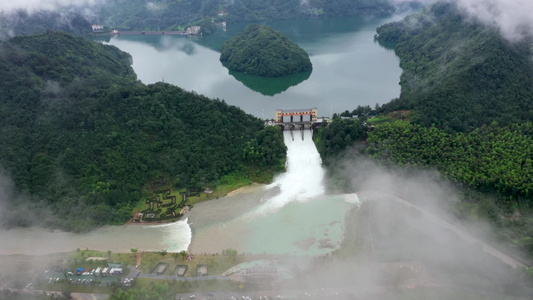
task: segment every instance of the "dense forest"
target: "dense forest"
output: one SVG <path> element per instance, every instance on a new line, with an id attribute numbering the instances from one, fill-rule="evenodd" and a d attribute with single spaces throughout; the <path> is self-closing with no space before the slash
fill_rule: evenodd
<path id="1" fill-rule="evenodd" d="M 461 14 L 454 3 L 440 2 L 401 21 L 384 25 L 378 28 L 379 42 L 392 45 L 400 58 L 403 71 L 401 78 L 401 97 L 384 105 L 384 111 L 389 112 L 402 109 L 414 109 L 414 121 L 425 126 L 435 125 L 439 128 L 459 132 L 471 131 L 482 125 L 487 125 L 495 121 L 502 125 L 533 120 L 533 60 L 531 60 L 531 44 L 527 40 L 512 43 L 503 38 L 495 29 L 470 20 Z"/>
<path id="2" fill-rule="evenodd" d="M 221 47 L 220 61 L 230 70 L 255 75 L 267 77 L 277 77 L 312 71 L 312 65 L 308 54 L 300 47 L 283 34 L 267 26 L 261 25 L 250 25 L 241 33 L 230 40 L 223 43 Z"/>
<path id="3" fill-rule="evenodd" d="M 17 225 L 31 224 L 33 220 L 31 212 L 49 206 L 53 215 L 62 218 L 39 218 L 48 225 L 73 230 L 81 230 L 106 223 L 120 223 L 132 216 L 132 208 L 149 190 L 151 182 L 165 182 L 166 186 L 196 190 L 215 186 L 224 175 L 243 173 L 249 168 L 260 173 L 283 169 L 286 150 L 279 129 L 272 127 L 264 128 L 262 121 L 220 100 L 214 100 L 162 83 L 146 86 L 139 83 L 131 67 L 131 57 L 115 47 L 101 45 L 66 33 L 50 32 L 46 34 L 11 39 L 0 44 L 0 121 L 0 166 L 14 182 L 16 193 L 22 195 L 2 219 L 6 224 Z"/>

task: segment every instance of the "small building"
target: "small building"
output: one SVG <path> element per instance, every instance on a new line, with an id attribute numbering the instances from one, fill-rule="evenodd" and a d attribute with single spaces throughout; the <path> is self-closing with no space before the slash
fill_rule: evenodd
<path id="1" fill-rule="evenodd" d="M 110 275 L 121 275 L 123 270 L 121 269 L 123 268 L 111 268 L 111 270 L 109 272 Z"/>
<path id="2" fill-rule="evenodd" d="M 104 30 L 104 26 L 102 25 L 94 25 L 93 23 L 92 27 L 92 31 L 95 32 L 103 31 Z"/>
<path id="3" fill-rule="evenodd" d="M 186 34 L 191 35 L 198 35 L 200 33 L 201 27 L 199 26 L 193 26 L 186 29 Z"/>

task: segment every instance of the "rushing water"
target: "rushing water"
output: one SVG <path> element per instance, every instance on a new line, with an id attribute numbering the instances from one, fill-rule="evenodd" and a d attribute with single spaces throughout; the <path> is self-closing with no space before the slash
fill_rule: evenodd
<path id="1" fill-rule="evenodd" d="M 345 213 L 357 202 L 357 196 L 328 196 L 324 194 L 324 173 L 319 155 L 312 140 L 311 131 L 304 131 L 304 136 L 297 130 L 293 136 L 286 130 L 284 137 L 287 148 L 287 172 L 277 177 L 272 184 L 259 191 L 247 194 L 242 197 L 228 197 L 224 199 L 202 203 L 196 206 L 190 216 L 194 233 L 190 251 L 218 253 L 224 249 L 231 248 L 250 253 L 292 254 L 297 255 L 320 255 L 330 252 L 338 247 L 343 238 Z"/>
<path id="2" fill-rule="evenodd" d="M 246 25 L 229 24 L 226 32 L 221 31 L 201 39 L 182 36 L 123 36 L 112 38 L 109 43 L 131 54 L 133 58 L 133 67 L 141 81 L 148 84 L 163 80 L 189 90 L 214 98 L 224 99 L 227 103 L 238 106 L 250 114 L 268 119 L 273 118 L 275 109 L 282 108 L 303 108 L 318 107 L 320 116 L 328 116 L 333 112 L 340 112 L 353 109 L 358 105 L 369 105 L 373 106 L 377 103 L 386 103 L 400 94 L 399 79 L 401 72 L 399 61 L 393 51 L 383 48 L 373 41 L 376 27 L 390 20 L 376 19 L 365 20 L 361 18 L 332 18 L 330 19 L 314 19 L 279 22 L 268 24 L 287 35 L 309 53 L 313 66 L 312 74 L 305 73 L 281 78 L 263 78 L 230 72 L 219 61 L 219 49 L 221 44 L 243 30 Z"/>

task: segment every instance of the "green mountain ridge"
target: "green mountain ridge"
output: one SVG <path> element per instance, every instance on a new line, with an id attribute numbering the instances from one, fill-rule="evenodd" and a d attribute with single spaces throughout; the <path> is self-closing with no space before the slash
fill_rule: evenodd
<path id="1" fill-rule="evenodd" d="M 506 40 L 494 29 L 466 19 L 453 3 L 439 2 L 424 11 L 410 16 L 401 21 L 384 25 L 378 28 L 379 43 L 395 44 L 395 51 L 401 60 L 400 64 L 403 70 L 400 83 L 402 88 L 400 97 L 383 106 L 386 112 L 404 109 L 415 109 L 415 121 L 426 126 L 434 124 L 440 128 L 456 131 L 470 131 L 482 125 L 497 122 L 502 125 L 533 120 L 533 62 L 528 41 L 513 43 Z"/>

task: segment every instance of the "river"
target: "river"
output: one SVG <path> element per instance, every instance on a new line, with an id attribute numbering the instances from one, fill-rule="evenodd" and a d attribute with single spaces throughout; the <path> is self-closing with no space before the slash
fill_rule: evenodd
<path id="1" fill-rule="evenodd" d="M 244 25 L 227 24 L 229 29 L 201 39 L 181 36 L 128 36 L 113 38 L 109 43 L 132 55 L 134 69 L 142 82 L 148 84 L 162 80 L 209 97 L 223 99 L 228 103 L 239 107 L 250 114 L 267 119 L 273 118 L 275 109 L 304 108 L 318 107 L 320 116 L 329 116 L 334 112 L 354 109 L 358 105 L 373 105 L 387 102 L 399 95 L 399 60 L 392 51 L 379 46 L 373 39 L 376 27 L 391 19 L 331 18 L 276 22 L 269 25 L 287 35 L 309 53 L 313 66 L 312 73 L 277 79 L 268 79 L 232 74 L 220 64 L 218 49 L 222 43 L 244 29 Z M 345 212 L 358 203 L 357 195 L 332 196 L 324 194 L 324 173 L 318 153 L 308 131 L 304 140 L 284 138 L 288 148 L 288 171 L 276 178 L 273 184 L 243 193 L 196 205 L 186 220 L 164 225 L 139 225 L 107 226 L 83 235 L 33 228 L 20 228 L 0 232 L 0 236 L 5 242 L 0 243 L 0 254 L 39 254 L 89 248 L 102 251 L 127 252 L 133 247 L 143 251 L 158 251 L 164 249 L 170 252 L 185 250 L 212 253 L 228 248 L 236 249 L 240 252 L 307 255 L 323 255 L 338 247 L 343 237 Z"/>

